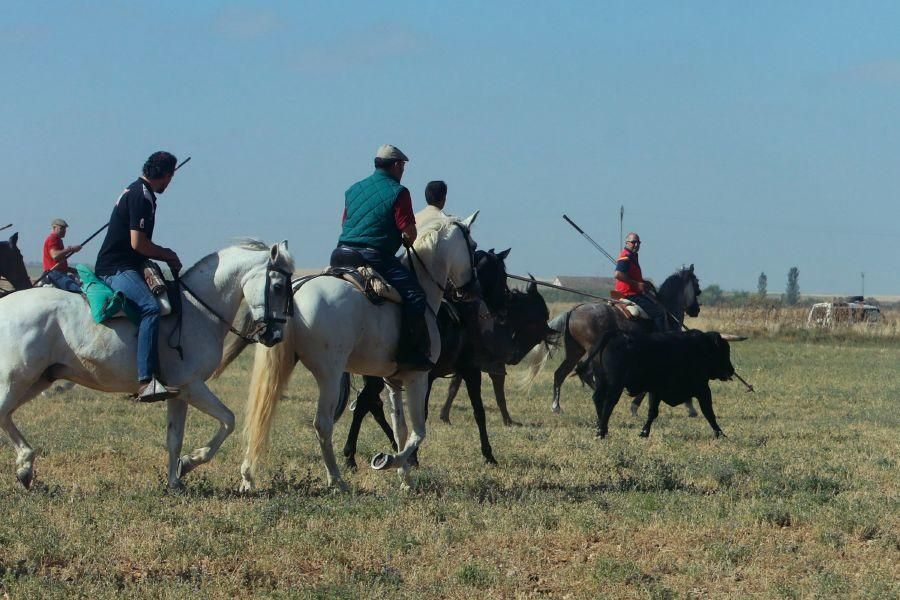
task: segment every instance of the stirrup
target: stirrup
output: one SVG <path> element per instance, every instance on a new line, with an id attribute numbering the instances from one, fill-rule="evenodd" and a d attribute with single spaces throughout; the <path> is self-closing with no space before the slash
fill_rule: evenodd
<path id="1" fill-rule="evenodd" d="M 135 397 L 135 401 L 143 403 L 155 402 L 169 399 L 178 396 L 179 392 L 178 388 L 165 386 L 154 377 L 141 388 Z"/>

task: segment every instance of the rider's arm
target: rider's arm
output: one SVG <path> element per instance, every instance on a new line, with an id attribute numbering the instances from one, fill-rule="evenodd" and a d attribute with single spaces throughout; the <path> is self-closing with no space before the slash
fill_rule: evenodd
<path id="1" fill-rule="evenodd" d="M 410 244 L 414 242 L 417 236 L 417 233 L 414 214 L 412 210 L 412 204 L 410 195 L 408 190 L 405 187 L 398 195 L 394 205 L 394 218 L 397 229 L 401 231 L 403 236 L 408 240 Z"/>
<path id="2" fill-rule="evenodd" d="M 643 289 L 643 282 L 632 279 L 628 275 L 628 269 L 629 267 L 627 259 L 618 259 L 614 276 L 616 280 L 622 281 L 639 289 Z"/>
<path id="3" fill-rule="evenodd" d="M 81 249 L 81 246 L 69 246 L 71 247 L 58 248 L 58 249 L 52 247 L 49 251 L 52 259 L 57 262 L 63 259 L 67 258 Z"/>
<path id="4" fill-rule="evenodd" d="M 147 236 L 145 232 L 132 229 L 130 232 L 130 239 L 132 248 L 137 252 L 149 258 L 159 259 L 165 261 L 177 260 L 177 255 L 170 249 L 158 245 L 152 242 Z"/>

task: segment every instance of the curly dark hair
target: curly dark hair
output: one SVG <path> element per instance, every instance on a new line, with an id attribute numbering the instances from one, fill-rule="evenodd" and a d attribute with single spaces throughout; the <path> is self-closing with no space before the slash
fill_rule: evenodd
<path id="1" fill-rule="evenodd" d="M 436 180 L 438 181 L 430 181 L 425 188 L 425 194 L 426 202 L 430 205 L 435 205 L 443 201 L 445 201 L 448 187 L 444 181 Z"/>
<path id="2" fill-rule="evenodd" d="M 148 179 L 159 179 L 168 175 L 174 173 L 177 163 L 176 157 L 170 153 L 163 151 L 158 151 L 150 155 L 143 166 L 143 175 Z"/>

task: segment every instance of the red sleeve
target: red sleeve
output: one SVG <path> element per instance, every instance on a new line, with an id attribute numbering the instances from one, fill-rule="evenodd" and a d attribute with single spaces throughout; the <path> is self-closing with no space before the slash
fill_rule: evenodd
<path id="1" fill-rule="evenodd" d="M 407 188 L 403 188 L 396 200 L 394 206 L 394 218 L 397 229 L 401 231 L 410 225 L 415 225 L 415 217 L 412 208 L 411 196 Z"/>

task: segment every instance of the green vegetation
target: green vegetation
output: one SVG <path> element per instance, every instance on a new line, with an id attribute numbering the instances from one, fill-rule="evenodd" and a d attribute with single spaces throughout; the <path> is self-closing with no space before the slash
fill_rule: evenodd
<path id="1" fill-rule="evenodd" d="M 449 426 L 433 418 L 447 386 L 436 385 L 429 428 L 413 493 L 401 493 L 395 473 L 348 473 L 349 495 L 327 490 L 313 429 L 313 386 L 309 374 L 299 370 L 277 418 L 272 447 L 256 494 L 238 495 L 239 437 L 229 440 L 215 461 L 187 477 L 189 489 L 183 496 L 165 492 L 165 407 L 138 406 L 120 398 L 77 388 L 64 396 L 37 399 L 17 412 L 18 422 L 39 451 L 35 489 L 26 493 L 15 484 L 12 453 L 5 446 L 0 482 L 0 597 L 142 597 L 459 598 L 482 597 L 664 598 L 685 597 L 897 597 L 900 556 L 900 450 L 897 399 L 900 394 L 900 346 L 894 339 L 866 336 L 799 339 L 770 334 L 732 347 L 737 370 L 758 388 L 747 395 L 737 383 L 714 383 L 714 403 L 726 438 L 716 442 L 703 418 L 688 419 L 683 410 L 664 407 L 649 440 L 638 439 L 641 421 L 630 416 L 625 399 L 615 411 L 608 440 L 593 438 L 593 411 L 587 391 L 572 380 L 563 389 L 563 414 L 550 414 L 550 367 L 529 392 L 509 391 L 510 409 L 525 427 L 504 428 L 486 384 L 488 423 L 499 468 L 482 464 L 476 430 L 465 396 L 456 401 Z M 244 356 L 214 387 L 241 418 L 250 356 Z M 388 447 L 376 425 L 367 421 L 359 443 L 361 459 Z M 186 449 L 206 441 L 214 423 L 190 411 Z M 341 447 L 350 421 L 345 416 L 336 429 L 336 448 Z"/>

